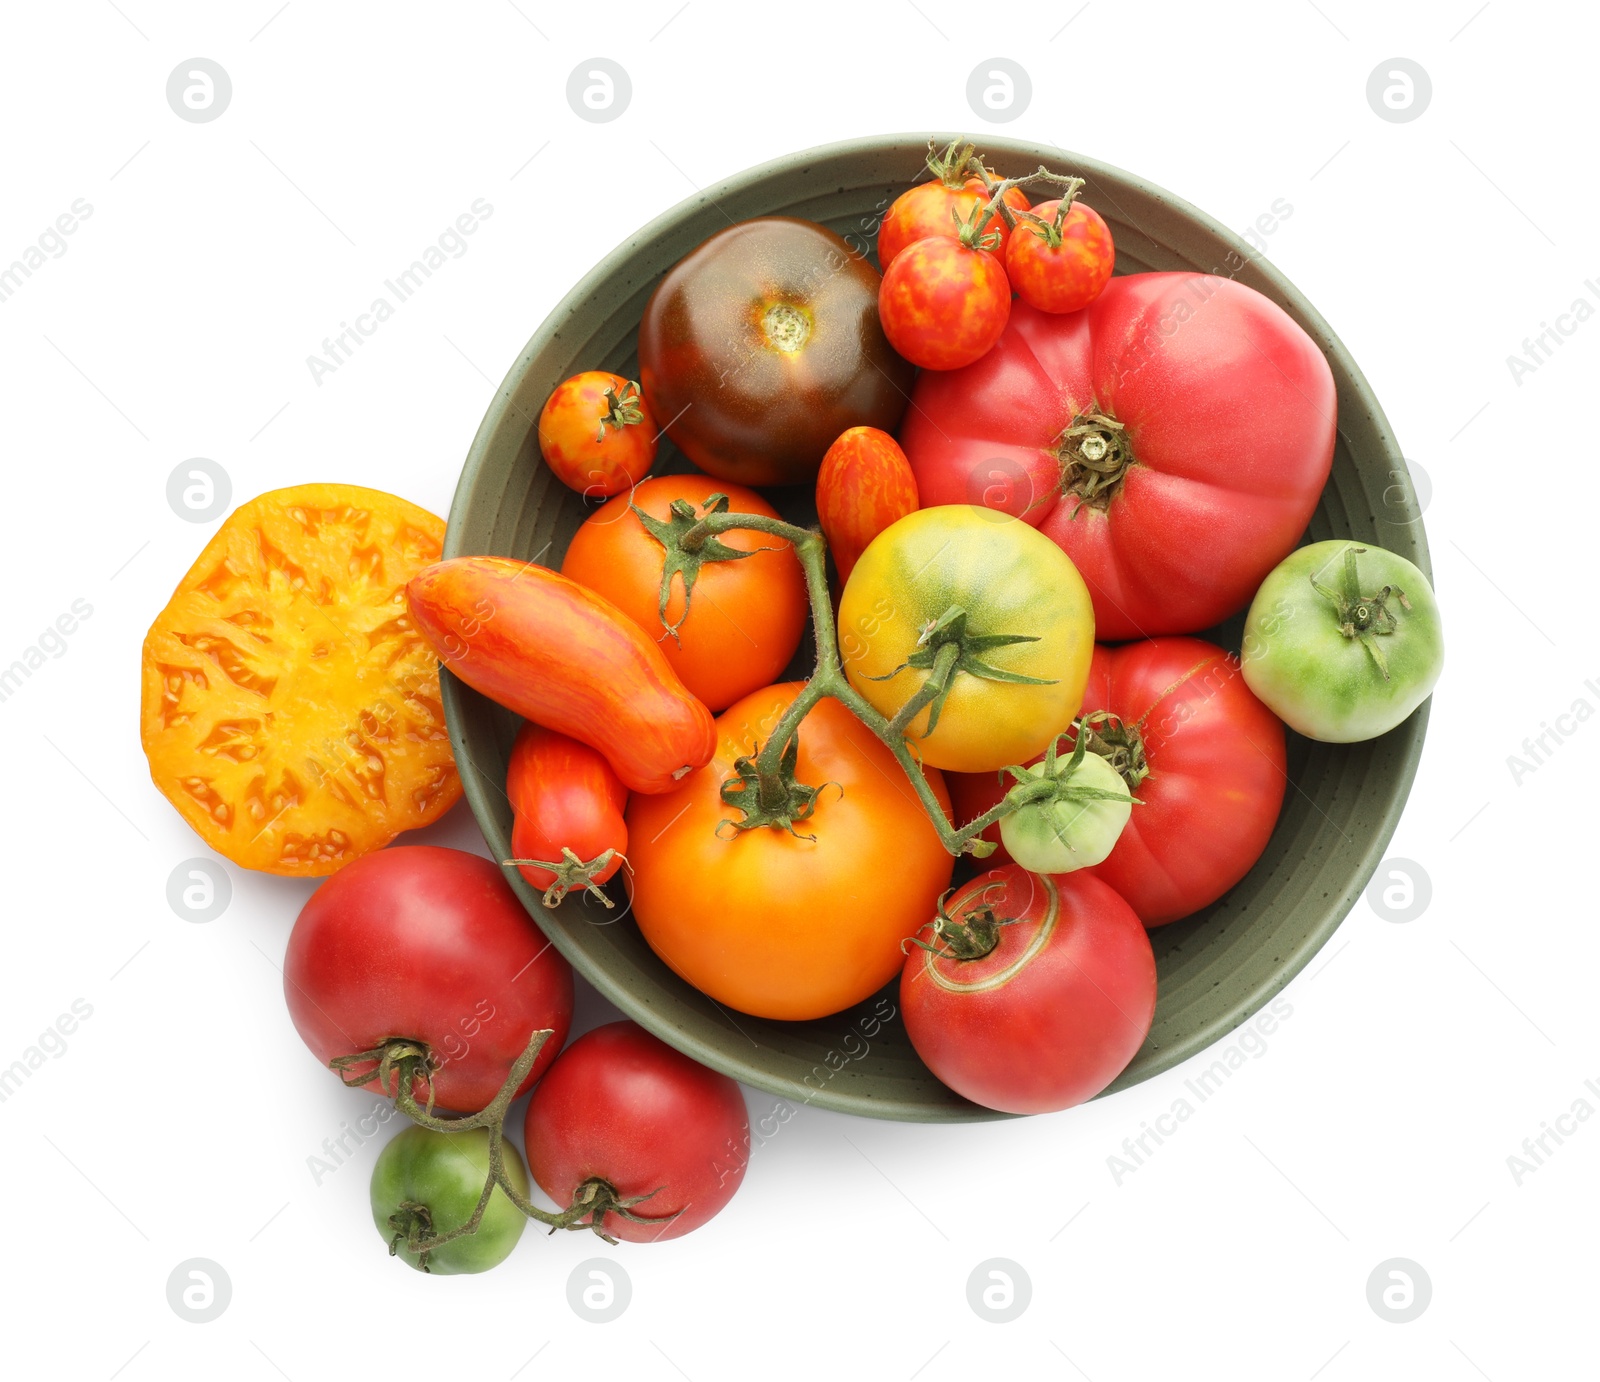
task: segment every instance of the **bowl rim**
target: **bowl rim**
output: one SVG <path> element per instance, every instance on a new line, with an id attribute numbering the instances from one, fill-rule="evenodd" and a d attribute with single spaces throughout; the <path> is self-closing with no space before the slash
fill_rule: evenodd
<path id="1" fill-rule="evenodd" d="M 774 177 L 823 160 L 930 142 L 925 132 L 863 136 L 806 148 L 754 165 L 682 199 L 627 236 L 587 272 L 545 316 L 505 374 L 473 437 L 452 499 L 442 557 L 477 554 L 461 550 L 461 534 L 487 454 L 514 414 L 525 432 L 533 423 L 514 398 L 531 362 L 581 306 L 634 255 L 636 244 L 669 230 L 723 194 L 740 192 Z M 1402 736 L 1392 787 L 1371 827 L 1370 842 L 1342 894 L 1328 899 L 1319 917 L 1270 974 L 1205 1024 L 1152 1054 L 1131 1082 L 1123 1072 L 1098 1098 L 1157 1076 L 1213 1045 L 1259 1012 L 1310 962 L 1340 926 L 1378 868 L 1408 800 L 1422 752 L 1432 697 L 1389 735 Z M 1388 421 L 1363 372 L 1322 315 L 1275 265 L 1215 218 L 1159 186 L 1115 166 L 1044 143 L 995 135 L 976 141 L 1001 158 L 1048 158 L 1087 175 L 1126 183 L 1212 235 L 1241 261 L 1231 277 L 1258 276 L 1313 339 L 1348 385 L 1349 398 L 1367 414 L 1397 464 L 1405 465 Z M 749 1059 L 688 1036 L 647 1000 L 638 998 L 558 929 L 543 927 L 539 898 L 514 869 L 503 870 L 535 922 L 573 967 L 626 1016 L 702 1064 L 781 1098 L 854 1115 L 908 1121 L 931 1121 L 927 1107 L 889 1098 L 836 1093 L 832 1081 L 822 1091 L 770 1073 Z M 451 742 L 459 761 L 466 761 L 461 682 L 442 674 L 441 693 Z M 1408 486 L 1395 521 L 1410 529 L 1417 549 L 1413 561 L 1433 581 L 1428 542 L 1413 490 Z M 462 772 L 463 789 L 476 823 L 486 836 L 495 803 L 482 773 Z M 944 1112 L 941 1121 L 989 1121 L 1017 1116 L 957 1103 Z M 947 144 L 952 136 L 933 135 L 932 143 Z"/>

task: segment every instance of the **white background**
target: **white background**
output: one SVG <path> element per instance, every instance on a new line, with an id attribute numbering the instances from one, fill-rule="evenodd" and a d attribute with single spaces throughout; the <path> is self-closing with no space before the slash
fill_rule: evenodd
<path id="1" fill-rule="evenodd" d="M 80 597 L 94 613 L 0 710 L 8 872 L 0 1066 L 81 998 L 94 1014 L 0 1109 L 7 1371 L 27 1377 L 328 1379 L 442 1365 L 484 1377 L 949 1377 L 1514 1378 L 1590 1372 L 1600 1120 L 1586 1122 L 1518 1186 L 1506 1159 L 1600 1081 L 1594 1034 L 1593 772 L 1600 731 L 1591 721 L 1518 785 L 1506 757 L 1580 696 L 1600 707 L 1592 589 L 1595 450 L 1588 403 L 1600 326 L 1587 323 L 1519 385 L 1506 358 L 1600 279 L 1590 158 L 1597 24 L 1577 7 L 1285 0 L 1228 5 L 857 3 L 553 6 L 498 0 L 451 6 L 78 2 L 5 8 L 0 265 L 19 255 L 78 197 L 94 214 L 0 309 L 7 537 L 0 664 L 9 664 Z M 640 1248 L 529 1233 L 508 1265 L 482 1278 L 425 1279 L 386 1259 L 365 1203 L 375 1141 L 315 1186 L 306 1159 L 372 1102 L 318 1069 L 287 1021 L 276 964 L 309 885 L 233 870 L 232 906 L 210 925 L 186 923 L 165 902 L 168 873 L 203 850 L 149 781 L 137 738 L 138 650 L 147 625 L 210 532 L 167 506 L 166 477 L 186 457 L 216 459 L 240 500 L 291 482 L 338 479 L 393 490 L 442 513 L 493 385 L 559 295 L 629 231 L 703 185 L 786 151 L 861 134 L 952 128 L 1013 133 L 1133 169 L 1242 230 L 1280 197 L 1293 206 L 1267 250 L 1344 337 L 1434 490 L 1427 521 L 1451 649 L 1415 791 L 1392 848 L 1432 877 L 1432 904 L 1409 924 L 1385 923 L 1363 901 L 1286 996 L 1293 1009 L 1258 1055 L 1119 1186 L 1106 1159 L 1181 1094 L 1191 1066 L 1067 1114 L 977 1127 L 904 1127 L 802 1109 L 755 1157 L 743 1189 L 717 1221 L 682 1241 Z M 495 210 L 472 240 L 339 371 L 315 385 L 304 359 L 480 196 Z M 991 128 L 966 103 L 968 73 L 992 55 L 1024 63 L 1034 96 L 1019 120 Z M 584 123 L 565 102 L 567 74 L 596 54 L 625 65 L 633 104 L 612 124 Z M 1014 1324 L 990 1324 L 967 1307 L 967 1276 L 990 1257 L 1013 1259 L 1032 1278 L 1032 1305 Z M 223 64 L 235 90 L 221 119 L 186 124 L 166 104 L 168 73 L 197 54 Z M 634 1298 L 614 1324 L 585 1323 L 566 1303 L 568 1274 L 596 1255 L 624 1263 Z M 1381 121 L 1365 99 L 1369 72 L 1400 54 L 1432 75 L 1432 105 L 1411 123 Z M 168 1273 L 192 1256 L 222 1264 L 234 1297 L 212 1324 L 181 1320 L 165 1298 Z M 1422 1264 L 1434 1294 L 1420 1319 L 1395 1325 L 1368 1306 L 1368 1274 L 1392 1256 Z M 481 849 L 463 804 L 429 838 Z"/>

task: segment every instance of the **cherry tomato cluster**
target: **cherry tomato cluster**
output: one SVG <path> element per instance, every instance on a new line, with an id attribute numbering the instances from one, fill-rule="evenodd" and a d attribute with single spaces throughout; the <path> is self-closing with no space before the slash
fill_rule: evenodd
<path id="1" fill-rule="evenodd" d="M 1113 274 L 1115 251 L 1110 231 L 1100 214 L 1076 199 L 1085 181 L 1040 170 L 1028 179 L 998 180 L 968 145 L 952 144 L 942 157 L 929 156 L 935 180 L 912 189 L 891 205 L 879 234 L 878 249 L 884 276 L 879 301 L 880 318 L 889 341 L 901 355 L 925 370 L 954 370 L 973 364 L 997 345 L 1010 317 L 1013 293 L 1039 311 L 1059 314 L 1079 311 L 1095 300 Z M 1020 184 L 1038 179 L 1063 184 L 1061 196 L 1030 207 Z"/>

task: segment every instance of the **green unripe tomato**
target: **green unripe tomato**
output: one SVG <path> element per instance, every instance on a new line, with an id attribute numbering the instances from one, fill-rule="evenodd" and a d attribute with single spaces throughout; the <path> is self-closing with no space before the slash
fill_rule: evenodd
<path id="1" fill-rule="evenodd" d="M 1065 795 L 1027 804 L 1001 818 L 1000 831 L 1003 844 L 1015 862 L 1032 873 L 1059 874 L 1099 864 L 1108 857 L 1130 818 L 1133 801 L 1121 776 L 1103 756 L 1086 752 L 1074 766 L 1069 758 L 1039 763 L 1025 769 L 1031 779 L 1054 774 L 1067 790 Z"/>
<path id="2" fill-rule="evenodd" d="M 1412 562 L 1384 549 L 1343 539 L 1315 543 L 1292 552 L 1263 582 L 1247 615 L 1241 658 L 1244 679 L 1256 696 L 1298 733 L 1317 740 L 1343 743 L 1373 739 L 1400 724 L 1430 695 L 1442 671 L 1444 652 L 1439 610 L 1429 581 Z"/>
<path id="3" fill-rule="evenodd" d="M 394 1255 L 401 1257 L 413 1268 L 441 1275 L 484 1272 L 504 1261 L 518 1243 L 528 1219 L 497 1186 L 478 1229 L 422 1255 L 410 1250 L 406 1239 L 447 1232 L 470 1220 L 489 1177 L 490 1132 L 486 1127 L 446 1134 L 414 1125 L 403 1130 L 384 1147 L 374 1167 L 370 1195 L 374 1224 Z M 502 1142 L 502 1156 L 509 1179 L 525 1198 L 528 1193 L 528 1179 L 520 1153 L 508 1142 Z"/>

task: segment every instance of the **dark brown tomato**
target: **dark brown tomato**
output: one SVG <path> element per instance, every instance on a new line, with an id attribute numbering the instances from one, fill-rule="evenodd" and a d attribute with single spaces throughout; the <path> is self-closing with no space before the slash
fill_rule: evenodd
<path id="1" fill-rule="evenodd" d="M 891 348 L 878 319 L 879 273 L 827 227 L 789 217 L 764 217 L 736 224 L 714 235 L 668 271 L 648 302 L 639 332 L 639 360 L 643 390 L 672 440 L 697 467 L 720 479 L 753 486 L 812 482 L 828 447 L 847 428 L 866 425 L 892 432 L 904 412 L 914 369 Z"/>

